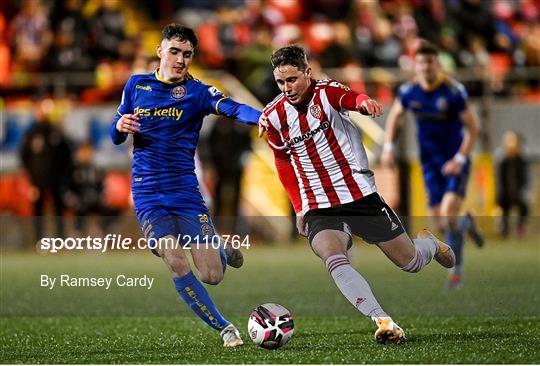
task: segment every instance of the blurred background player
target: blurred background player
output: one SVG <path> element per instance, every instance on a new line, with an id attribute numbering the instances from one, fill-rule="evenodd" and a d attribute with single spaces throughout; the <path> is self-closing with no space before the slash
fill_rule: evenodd
<path id="1" fill-rule="evenodd" d="M 20 152 L 21 160 L 30 180 L 32 187 L 32 197 L 34 212 L 34 225 L 36 240 L 40 240 L 44 234 L 43 216 L 45 204 L 49 195 L 54 208 L 56 231 L 56 236 L 63 237 L 64 233 L 64 222 L 63 218 L 65 206 L 64 197 L 69 188 L 70 176 L 73 165 L 71 148 L 61 128 L 53 123 L 51 117 L 53 102 L 47 98 L 38 103 L 35 110 L 36 124 L 29 129 L 23 139 L 22 147 Z"/>
<path id="2" fill-rule="evenodd" d="M 446 238 L 456 254 L 456 266 L 450 270 L 449 287 L 462 286 L 461 268 L 462 270 L 464 232 L 469 231 L 478 246 L 483 245 L 483 239 L 476 229 L 472 217 L 469 213 L 460 221 L 458 219 L 466 189 L 471 166 L 470 156 L 479 132 L 480 125 L 478 118 L 468 101 L 468 95 L 463 85 L 445 75 L 442 71 L 438 59 L 438 49 L 430 43 L 423 41 L 418 46 L 415 56 L 415 80 L 400 86 L 399 94 L 388 113 L 385 140 L 381 160 L 383 165 L 390 167 L 395 166 L 395 150 L 394 146 L 401 116 L 407 109 L 412 111 L 417 122 L 417 135 L 425 185 L 429 195 L 430 215 L 436 219 L 439 226 L 446 234 Z"/>
<path id="3" fill-rule="evenodd" d="M 213 211 L 215 217 L 218 215 L 221 221 L 219 224 L 220 229 L 229 232 L 234 232 L 239 229 L 240 205 L 240 198 L 242 178 L 247 159 L 251 151 L 251 144 L 250 129 L 225 118 L 221 117 L 215 123 L 208 139 L 211 160 L 216 173 L 215 196 Z"/>
<path id="4" fill-rule="evenodd" d="M 75 210 L 76 218 L 75 225 L 79 235 L 86 236 L 88 232 L 95 236 L 99 236 L 108 231 L 109 226 L 114 222 L 118 215 L 118 211 L 106 206 L 104 186 L 105 174 L 103 170 L 95 165 L 94 160 L 94 148 L 90 142 L 86 141 L 78 146 L 75 156 L 75 162 L 72 169 L 69 190 L 66 200 L 69 207 Z M 91 215 L 97 215 L 97 226 L 85 227 L 85 218 Z"/>
<path id="5" fill-rule="evenodd" d="M 188 72 L 198 41 L 192 29 L 173 23 L 164 27 L 162 40 L 156 51 L 160 60 L 159 68 L 154 73 L 134 75 L 127 81 L 118 111 L 110 129 L 111 138 L 116 145 L 124 142 L 129 134 L 133 134 L 132 190 L 136 213 L 147 239 L 170 238 L 174 241 L 179 234 L 185 239 L 203 244 L 190 247 L 193 261 L 202 282 L 215 285 L 222 281 L 228 258 L 230 266 L 238 267 L 242 265 L 243 259 L 239 251 L 227 246 L 227 259 L 224 247 L 220 250 L 204 243 L 204 237 L 211 239 L 218 235 L 209 216 L 208 210 L 199 191 L 194 161 L 194 157 L 203 118 L 209 114 L 222 114 L 246 124 L 256 125 L 261 113 L 253 108 L 236 102 L 226 97 L 217 89 L 193 78 Z M 151 250 L 163 259 L 173 273 L 173 281 L 178 294 L 194 312 L 210 326 L 220 332 L 226 347 L 235 347 L 243 344 L 237 329 L 221 315 L 206 289 L 192 272 L 185 253 L 181 249 L 159 244 Z"/>
<path id="6" fill-rule="evenodd" d="M 514 207 L 518 209 L 519 216 L 517 226 L 517 233 L 519 238 L 523 239 L 526 234 L 525 226 L 529 210 L 526 196 L 527 192 L 529 178 L 528 165 L 521 151 L 521 137 L 513 131 L 509 131 L 504 134 L 502 144 L 502 155 L 497 164 L 497 202 L 502 210 L 501 225 L 501 236 L 508 237 L 510 230 L 510 215 L 511 211 Z"/>
<path id="7" fill-rule="evenodd" d="M 380 306 L 366 281 L 350 264 L 348 250 L 352 245 L 352 234 L 359 236 L 366 242 L 377 245 L 392 262 L 403 270 L 412 273 L 418 272 L 434 258 L 445 268 L 454 267 L 455 258 L 451 248 L 437 239 L 425 229 L 413 241 L 406 233 L 398 217 L 377 192 L 375 187 L 374 174 L 369 168 L 366 154 L 361 137 L 348 115 L 348 111 L 357 111 L 373 117 L 382 115 L 382 106 L 365 94 L 360 94 L 334 80 L 314 80 L 304 49 L 296 46 L 289 46 L 277 50 L 272 56 L 271 61 L 275 80 L 282 93 L 266 106 L 259 122 L 259 136 L 266 126 L 268 134 L 268 142 L 274 153 L 275 163 L 279 177 L 288 194 L 297 215 L 297 226 L 299 233 L 308 237 L 313 252 L 321 258 L 340 291 L 355 308 L 376 323 L 375 339 L 382 343 L 403 341 L 405 333 Z"/>

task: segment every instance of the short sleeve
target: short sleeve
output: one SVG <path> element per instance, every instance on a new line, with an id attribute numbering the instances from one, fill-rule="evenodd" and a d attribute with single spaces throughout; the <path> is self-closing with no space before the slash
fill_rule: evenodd
<path id="1" fill-rule="evenodd" d="M 218 106 L 221 101 L 227 98 L 219 89 L 213 86 L 204 85 L 203 97 L 204 103 L 204 109 L 207 114 L 219 114 Z"/>
<path id="2" fill-rule="evenodd" d="M 330 80 L 326 88 L 326 94 L 330 103 L 335 110 L 341 110 L 342 106 L 341 101 L 344 96 L 349 93 L 354 93 L 349 87 L 339 82 L 334 80 Z"/>

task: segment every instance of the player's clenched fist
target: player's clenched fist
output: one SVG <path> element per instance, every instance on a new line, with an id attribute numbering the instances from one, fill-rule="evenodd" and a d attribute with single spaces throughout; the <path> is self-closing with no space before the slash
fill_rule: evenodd
<path id="1" fill-rule="evenodd" d="M 133 134 L 139 131 L 139 129 L 140 123 L 138 122 L 139 118 L 139 114 L 137 113 L 135 114 L 125 114 L 117 121 L 116 128 L 118 131 L 126 133 Z"/>
<path id="2" fill-rule="evenodd" d="M 359 106 L 357 106 L 357 109 L 361 114 L 368 115 L 375 117 L 381 116 L 383 113 L 383 106 L 373 99 L 369 98 L 371 99 L 367 99 L 363 100 Z"/>
<path id="3" fill-rule="evenodd" d="M 463 166 L 464 163 L 459 161 L 454 158 L 455 159 L 451 159 L 444 164 L 442 168 L 442 174 L 446 176 L 457 176 L 461 174 Z"/>
<path id="4" fill-rule="evenodd" d="M 297 229 L 300 235 L 307 237 L 308 234 L 307 230 L 307 226 L 304 220 L 304 216 L 302 215 L 300 215 L 296 217 L 296 221 Z"/>
<path id="5" fill-rule="evenodd" d="M 263 114 L 262 113 L 258 121 L 258 137 L 262 137 L 265 131 L 267 131 L 269 121 L 267 117 Z"/>

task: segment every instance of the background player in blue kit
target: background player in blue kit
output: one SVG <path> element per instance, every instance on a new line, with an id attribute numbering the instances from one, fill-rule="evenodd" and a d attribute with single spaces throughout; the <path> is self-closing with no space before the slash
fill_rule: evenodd
<path id="1" fill-rule="evenodd" d="M 121 103 L 110 129 L 111 138 L 116 145 L 124 142 L 129 134 L 133 134 L 132 189 L 136 215 L 141 223 L 146 237 L 174 239 L 179 235 L 192 243 L 190 251 L 201 281 L 214 286 L 222 280 L 228 258 L 230 266 L 237 267 L 242 266 L 243 259 L 240 252 L 229 247 L 218 249 L 206 244 L 203 238 L 214 238 L 217 234 L 199 190 L 194 163 L 194 156 L 203 119 L 208 114 L 221 114 L 247 124 L 256 125 L 262 113 L 246 105 L 240 104 L 225 96 L 217 89 L 193 78 L 188 72 L 198 41 L 193 30 L 176 24 L 169 24 L 163 30 L 163 40 L 156 50 L 160 61 L 159 68 L 153 73 L 131 76 L 125 85 Z M 205 288 L 193 273 L 183 250 L 166 245 L 159 245 L 152 250 L 163 259 L 173 273 L 175 287 L 180 296 L 199 317 L 213 328 L 219 331 L 226 347 L 236 347 L 243 343 L 237 329 L 220 314 Z M 193 245 L 196 241 L 202 245 Z"/>
<path id="2" fill-rule="evenodd" d="M 401 115 L 408 109 L 412 112 L 417 122 L 417 135 L 420 148 L 420 155 L 425 185 L 428 192 L 431 215 L 438 219 L 438 224 L 446 233 L 447 241 L 452 247 L 456 255 L 456 266 L 450 270 L 449 286 L 456 287 L 462 285 L 461 269 L 464 234 L 467 230 L 480 247 L 484 242 L 476 229 L 471 216 L 467 214 L 462 220 L 458 220 L 471 166 L 470 155 L 479 132 L 479 119 L 468 102 L 468 95 L 463 85 L 445 75 L 442 71 L 438 59 L 438 51 L 435 46 L 423 41 L 418 47 L 415 57 L 415 80 L 401 86 L 398 97 L 388 112 L 385 141 L 381 161 L 386 167 L 395 165 L 394 145 Z"/>

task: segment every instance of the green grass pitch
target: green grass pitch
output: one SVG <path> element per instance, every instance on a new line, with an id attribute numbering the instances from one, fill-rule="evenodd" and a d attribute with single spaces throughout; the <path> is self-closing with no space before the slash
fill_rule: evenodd
<path id="1" fill-rule="evenodd" d="M 382 305 L 407 332 L 407 342 L 400 345 L 379 345 L 373 341 L 374 325 L 360 314 L 341 296 L 321 262 L 316 258 L 304 241 L 297 245 L 267 247 L 257 246 L 245 251 L 246 263 L 241 270 L 228 269 L 225 280 L 209 290 L 223 314 L 239 327 L 246 344 L 239 349 L 223 349 L 218 335 L 196 318 L 178 298 L 164 265 L 150 253 L 62 254 L 43 256 L 31 254 L 1 253 L 1 363 L 278 363 L 283 364 L 358 363 L 540 363 L 540 242 L 537 237 L 525 241 L 489 241 L 484 249 L 466 245 L 465 287 L 457 291 L 448 291 L 445 287 L 446 272 L 434 262 L 418 274 L 404 273 L 390 263 L 377 248 L 357 242 L 352 253 L 352 263 L 367 279 Z M 274 351 L 260 349 L 249 341 L 246 329 L 248 316 L 252 308 L 266 302 L 278 302 L 291 310 L 295 318 L 295 335 L 285 347 Z M 39 286 L 40 274 L 83 276 L 149 275 L 156 278 L 152 290 L 114 287 L 110 289 L 66 288 L 46 289 Z"/>

